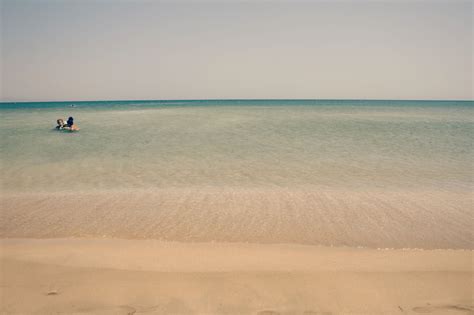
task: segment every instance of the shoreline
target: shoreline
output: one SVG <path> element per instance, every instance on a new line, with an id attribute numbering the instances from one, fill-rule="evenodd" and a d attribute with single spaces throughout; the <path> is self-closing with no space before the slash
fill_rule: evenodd
<path id="1" fill-rule="evenodd" d="M 285 243 L 321 246 L 339 246 L 373 248 L 473 249 L 471 215 L 471 195 L 464 191 L 365 191 L 298 189 L 236 189 L 226 188 L 184 189 L 175 188 L 156 190 L 127 190 L 106 192 L 56 193 L 4 193 L 0 198 L 2 205 L 2 215 L 0 219 L 0 238 L 77 238 L 148 239 L 184 242 L 215 242 L 280 244 Z"/>
<path id="2" fill-rule="evenodd" d="M 79 314 L 270 314 L 414 314 L 431 312 L 442 314 L 472 314 L 474 310 L 472 295 L 473 276 L 472 251 L 460 250 L 382 250 L 283 244 L 207 243 L 185 243 L 148 240 L 74 239 L 0 239 L 0 253 L 3 276 L 1 280 L 2 314 L 59 312 Z"/>
<path id="3" fill-rule="evenodd" d="M 267 271 L 328 271 L 349 270 L 361 272 L 383 271 L 382 272 L 415 270 L 434 271 L 467 271 L 474 266 L 471 260 L 474 250 L 460 249 L 407 249 L 347 247 L 332 247 L 316 245 L 250 243 L 228 242 L 185 242 L 142 239 L 142 240 L 82 238 L 35 239 L 27 238 L 0 238 L 0 244 L 3 252 L 0 256 L 6 256 L 13 259 L 33 261 L 39 263 L 84 267 L 92 265 L 102 268 L 133 270 L 143 270 L 167 272 L 194 271 L 198 272 L 209 271 L 258 271 L 258 266 Z M 113 254 L 114 260 L 103 260 L 107 253 Z M 198 261 L 191 259 L 194 257 L 202 257 Z M 403 261 L 396 260 L 401 256 L 405 257 Z M 333 261 L 338 261 L 339 265 L 333 265 Z M 163 259 L 169 255 L 173 259 Z"/>

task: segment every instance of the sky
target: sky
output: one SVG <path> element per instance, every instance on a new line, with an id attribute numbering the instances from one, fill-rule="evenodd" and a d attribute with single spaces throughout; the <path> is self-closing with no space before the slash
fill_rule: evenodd
<path id="1" fill-rule="evenodd" d="M 442 1 L 419 0 L 379 1 L 221 1 L 57 0 L 0 0 L 0 74 L 0 101 L 120 100 L 173 99 L 466 99 L 472 100 L 473 58 L 472 20 L 473 16 L 473 1 L 450 0 Z"/>

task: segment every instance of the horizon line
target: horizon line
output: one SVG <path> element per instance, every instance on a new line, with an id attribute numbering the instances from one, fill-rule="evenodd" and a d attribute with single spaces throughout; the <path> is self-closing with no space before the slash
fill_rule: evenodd
<path id="1" fill-rule="evenodd" d="M 90 100 L 55 100 L 33 101 L 0 101 L 0 104 L 21 103 L 69 103 L 106 102 L 129 102 L 133 101 L 138 102 L 149 102 L 158 101 L 165 102 L 178 101 L 182 102 L 203 101 L 424 101 L 453 102 L 453 101 L 460 102 L 472 102 L 474 99 L 369 99 L 371 98 L 363 99 L 358 99 L 344 98 L 340 99 L 334 98 L 320 98 L 322 99 L 314 98 L 248 98 L 210 98 L 208 99 L 205 98 L 201 99 L 114 99 L 106 100 L 108 99 Z"/>

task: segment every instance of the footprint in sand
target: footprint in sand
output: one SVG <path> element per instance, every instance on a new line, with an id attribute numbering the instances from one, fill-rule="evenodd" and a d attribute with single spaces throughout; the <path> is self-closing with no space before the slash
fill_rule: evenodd
<path id="1" fill-rule="evenodd" d="M 425 306 L 415 307 L 412 309 L 414 312 L 421 313 L 432 313 L 434 312 L 445 313 L 448 311 L 452 312 L 452 313 L 456 312 L 461 314 L 462 313 L 472 315 L 474 315 L 474 308 L 472 305 L 452 304 L 448 304 L 446 305 L 429 305 Z"/>

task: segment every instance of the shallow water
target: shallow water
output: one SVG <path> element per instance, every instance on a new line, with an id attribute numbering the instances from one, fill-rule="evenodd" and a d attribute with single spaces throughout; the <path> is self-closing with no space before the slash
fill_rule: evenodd
<path id="1" fill-rule="evenodd" d="M 180 104 L 165 104 L 149 102 L 117 103 L 77 103 L 73 109 L 66 104 L 51 103 L 35 109 L 2 109 L 0 121 L 3 189 L 10 191 L 47 191 L 80 190 L 219 186 L 240 187 L 285 187 L 312 186 L 328 188 L 370 189 L 374 188 L 399 189 L 435 188 L 440 189 L 469 189 L 472 180 L 473 118 L 474 107 L 471 102 L 453 103 L 441 102 L 350 102 L 332 103 L 300 101 L 272 102 L 239 101 L 218 103 L 214 101 Z M 71 134 L 53 130 L 57 118 L 73 115 L 82 131 Z"/>
<path id="2" fill-rule="evenodd" d="M 69 103 L 25 104 L 2 104 L 0 123 L 2 160 L 2 215 L 0 219 L 0 237 L 97 237 L 146 238 L 188 241 L 224 241 L 314 244 L 383 247 L 472 248 L 472 204 L 473 102 L 359 101 L 232 101 L 136 102 L 77 103 L 71 108 Z M 73 115 L 81 130 L 76 133 L 54 131 L 55 119 Z"/>

